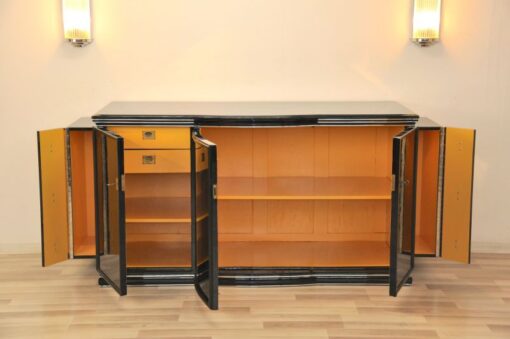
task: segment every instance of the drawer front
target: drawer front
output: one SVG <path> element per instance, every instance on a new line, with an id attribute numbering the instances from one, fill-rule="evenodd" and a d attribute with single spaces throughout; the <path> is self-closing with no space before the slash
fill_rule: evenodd
<path id="1" fill-rule="evenodd" d="M 124 153 L 124 164 L 126 173 L 188 173 L 190 170 L 190 150 L 126 150 Z"/>
<path id="2" fill-rule="evenodd" d="M 190 149 L 190 128 L 142 127 L 128 127 L 110 126 L 108 129 L 114 133 L 124 138 L 124 145 L 125 149 Z"/>

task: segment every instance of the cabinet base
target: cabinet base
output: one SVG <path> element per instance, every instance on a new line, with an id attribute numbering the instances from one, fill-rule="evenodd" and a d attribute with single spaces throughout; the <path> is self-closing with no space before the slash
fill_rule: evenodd
<path id="1" fill-rule="evenodd" d="M 388 284 L 389 280 L 389 269 L 386 267 L 348 267 L 344 268 L 340 267 L 325 268 L 309 267 L 300 268 L 296 267 L 254 268 L 246 268 L 220 268 L 219 277 L 220 285 L 291 285 L 314 284 L 325 284 L 329 283 L 340 284 Z"/>
<path id="2" fill-rule="evenodd" d="M 219 268 L 219 285 L 230 286 L 240 285 L 249 286 L 321 284 L 389 284 L 389 267 L 383 267 L 266 267 L 262 268 L 258 267 L 228 267 L 230 268 Z M 128 270 L 127 281 L 128 285 L 150 285 L 173 284 L 193 284 L 194 280 L 191 268 L 132 268 Z M 412 283 L 411 276 L 406 282 L 407 285 Z"/>
<path id="3" fill-rule="evenodd" d="M 127 285 L 151 285 L 174 284 L 193 284 L 194 280 L 193 273 L 191 268 L 128 268 L 127 273 Z"/>

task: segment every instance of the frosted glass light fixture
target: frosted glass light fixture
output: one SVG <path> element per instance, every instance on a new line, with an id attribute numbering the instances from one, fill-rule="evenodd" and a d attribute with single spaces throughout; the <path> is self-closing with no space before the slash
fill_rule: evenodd
<path id="1" fill-rule="evenodd" d="M 440 40 L 441 3 L 441 0 L 414 0 L 413 26 L 412 41 L 423 47 L 428 46 Z"/>
<path id="2" fill-rule="evenodd" d="M 90 0 L 62 0 L 63 19 L 64 35 L 67 40 L 77 47 L 82 47 L 92 43 L 91 16 L 91 9 Z"/>

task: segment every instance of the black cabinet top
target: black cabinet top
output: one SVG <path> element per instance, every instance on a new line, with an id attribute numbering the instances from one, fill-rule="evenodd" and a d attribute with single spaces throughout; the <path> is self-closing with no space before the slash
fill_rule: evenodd
<path id="1" fill-rule="evenodd" d="M 414 125 L 420 117 L 413 113 L 407 108 L 395 102 L 380 101 L 378 102 L 114 102 L 106 106 L 96 115 L 91 118 L 98 126 L 113 125 L 143 125 L 216 126 L 302 126 L 325 125 Z"/>

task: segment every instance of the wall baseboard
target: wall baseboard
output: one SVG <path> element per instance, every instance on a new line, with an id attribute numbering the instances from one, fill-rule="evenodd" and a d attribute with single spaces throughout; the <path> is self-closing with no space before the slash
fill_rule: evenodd
<path id="1" fill-rule="evenodd" d="M 476 242 L 472 242 L 472 247 L 471 245 L 472 253 L 510 253 L 510 243 L 485 242 L 480 242 L 474 241 Z"/>
<path id="2" fill-rule="evenodd" d="M 41 251 L 41 247 L 40 243 L 0 243 L 0 254 L 33 254 L 40 253 Z"/>

